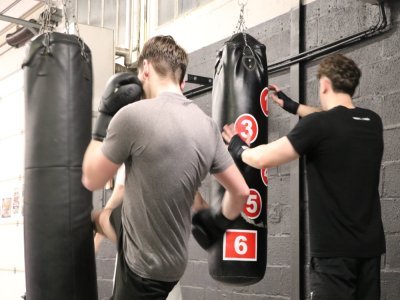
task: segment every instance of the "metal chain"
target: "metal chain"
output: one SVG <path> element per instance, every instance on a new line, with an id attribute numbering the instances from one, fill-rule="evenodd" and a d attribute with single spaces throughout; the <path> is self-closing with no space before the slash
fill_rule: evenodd
<path id="1" fill-rule="evenodd" d="M 45 3 L 45 8 L 42 14 L 42 25 L 41 23 L 40 33 L 44 33 L 44 32 L 49 30 L 51 17 L 51 4 L 52 4 L 51 0 L 46 0 Z"/>
<path id="2" fill-rule="evenodd" d="M 43 44 L 45 48 L 46 54 L 50 54 L 50 35 L 49 33 L 51 28 L 50 27 L 51 22 L 52 6 L 52 1 L 50 0 L 46 0 L 45 3 L 45 10 L 43 11 L 42 18 L 42 22 L 41 27 L 39 32 L 44 35 Z"/>
<path id="3" fill-rule="evenodd" d="M 245 23 L 244 15 L 244 11 L 246 4 L 247 6 L 247 0 L 246 2 L 242 2 L 242 4 L 239 0 L 238 3 L 240 6 L 241 7 L 238 21 L 236 25 L 235 32 L 233 33 L 245 32 L 243 31 L 247 30 Z"/>
<path id="4" fill-rule="evenodd" d="M 63 8 L 64 19 L 65 25 L 65 31 L 68 35 L 70 33 L 69 29 L 70 29 L 69 17 L 68 13 L 67 2 L 66 0 L 62 0 Z"/>
<path id="5" fill-rule="evenodd" d="M 65 21 L 65 25 L 66 33 L 69 34 L 70 32 L 70 22 L 69 18 L 72 10 L 72 22 L 74 23 L 74 27 L 77 38 L 81 48 L 81 54 L 84 59 L 87 60 L 87 55 L 85 51 L 85 45 L 83 41 L 80 36 L 79 28 L 77 22 L 75 9 L 72 8 L 71 0 L 62 0 L 63 6 L 63 10 Z"/>
<path id="6" fill-rule="evenodd" d="M 253 55 L 253 52 L 250 46 L 248 45 L 246 32 L 247 28 L 245 24 L 244 11 L 247 4 L 247 0 L 244 1 L 238 0 L 238 4 L 240 7 L 240 12 L 239 17 L 234 34 L 237 33 L 242 33 L 245 45 L 243 49 L 243 55 L 247 54 L 245 52 L 248 48 Z"/>

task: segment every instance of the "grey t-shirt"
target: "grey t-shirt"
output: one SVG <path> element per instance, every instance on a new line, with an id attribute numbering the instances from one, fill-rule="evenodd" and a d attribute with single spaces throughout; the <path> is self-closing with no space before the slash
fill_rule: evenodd
<path id="1" fill-rule="evenodd" d="M 191 207 L 195 193 L 208 173 L 222 172 L 231 165 L 233 161 L 222 140 L 219 129 L 215 122 L 192 102 L 180 94 L 164 92 L 156 98 L 139 101 L 123 108 L 112 118 L 102 150 L 106 157 L 118 164 L 125 163 L 126 173 L 125 195 L 122 209 L 123 237 L 123 244 L 126 260 L 133 272 L 142 277 L 163 281 L 178 281 L 183 274 L 187 263 L 187 245 L 190 234 L 191 222 Z"/>

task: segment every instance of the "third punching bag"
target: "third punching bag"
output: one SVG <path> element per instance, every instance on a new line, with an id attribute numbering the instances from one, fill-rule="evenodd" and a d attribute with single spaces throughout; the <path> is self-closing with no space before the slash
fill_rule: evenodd
<path id="1" fill-rule="evenodd" d="M 267 143 L 268 126 L 267 89 L 268 82 L 266 52 L 266 47 L 248 34 L 241 32 L 234 35 L 226 42 L 218 53 L 215 66 L 212 96 L 212 117 L 221 128 L 226 124 L 234 123 L 236 131 L 244 140 L 250 135 L 252 147 Z M 242 162 L 236 162 L 250 189 L 250 195 L 239 219 L 232 227 L 226 231 L 222 240 L 209 251 L 209 273 L 216 280 L 227 284 L 244 285 L 254 284 L 263 278 L 266 270 L 267 252 L 267 234 L 266 217 L 267 195 L 267 179 L 265 170 L 259 170 L 246 165 Z M 212 198 L 213 204 L 223 198 L 224 189 L 217 183 L 213 181 L 212 190 Z"/>
<path id="2" fill-rule="evenodd" d="M 25 81 L 25 109 L 26 113 L 25 132 L 25 180 L 24 203 L 24 223 L 26 296 L 27 300 L 97 300 L 97 288 L 92 225 L 90 216 L 92 208 L 92 194 L 81 184 L 83 155 L 91 137 L 92 76 L 91 53 L 87 46 L 76 36 L 53 32 L 39 35 L 31 42 L 24 65 Z"/>

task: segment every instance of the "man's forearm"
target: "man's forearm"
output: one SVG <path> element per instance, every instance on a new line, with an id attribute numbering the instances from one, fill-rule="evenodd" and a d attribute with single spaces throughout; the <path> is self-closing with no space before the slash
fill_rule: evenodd
<path id="1" fill-rule="evenodd" d="M 82 169 L 83 173 L 82 178 L 82 182 L 85 187 L 90 190 L 93 191 L 97 189 L 101 189 L 106 184 L 108 180 L 112 178 L 118 169 L 119 165 L 112 162 L 107 158 L 103 155 L 101 148 L 103 143 L 92 139 L 85 153 L 83 161 Z"/>
<path id="2" fill-rule="evenodd" d="M 323 111 L 320 108 L 306 105 L 302 104 L 300 104 L 297 111 L 297 115 L 301 117 L 304 117 L 312 113 Z"/>
<path id="3" fill-rule="evenodd" d="M 122 204 L 124 195 L 124 185 L 116 184 L 113 191 L 111 196 L 107 202 L 105 206 L 105 208 L 107 208 L 114 209 Z"/>
<path id="4" fill-rule="evenodd" d="M 243 207 L 247 200 L 248 196 L 246 195 L 234 195 L 226 191 L 223 198 L 221 206 L 222 214 L 228 219 L 233 220 L 237 218 L 240 214 L 240 213 L 243 209 Z"/>
<path id="5" fill-rule="evenodd" d="M 96 156 L 97 156 L 99 151 L 101 151 L 101 148 L 102 142 L 95 140 L 92 139 L 85 152 L 82 165 L 82 170 L 83 174 L 82 179 L 83 185 L 90 190 L 92 190 L 96 189 L 95 184 L 93 184 L 93 178 L 96 178 L 96 171 L 94 167 L 93 161 Z"/>
<path id="6" fill-rule="evenodd" d="M 250 193 L 249 188 L 238 168 L 233 163 L 228 169 L 223 172 L 218 174 L 214 174 L 219 183 L 223 185 L 226 191 L 222 200 L 222 206 L 221 204 L 222 214 L 228 219 L 233 220 L 238 217 L 244 206 Z"/>
<path id="7" fill-rule="evenodd" d="M 275 167 L 299 158 L 299 156 L 286 136 L 268 144 L 264 144 L 253 148 L 250 148 L 244 151 L 241 156 L 243 162 L 255 168 L 259 169 Z"/>

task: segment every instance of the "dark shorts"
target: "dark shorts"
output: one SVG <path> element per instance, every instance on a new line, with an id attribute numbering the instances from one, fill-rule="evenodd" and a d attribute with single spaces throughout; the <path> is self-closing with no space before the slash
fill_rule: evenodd
<path id="1" fill-rule="evenodd" d="M 311 258 L 310 271 L 310 300 L 380 300 L 380 266 L 381 256 L 369 258 L 348 258 L 344 257 L 326 258 Z"/>
<path id="2" fill-rule="evenodd" d="M 116 232 L 118 237 L 118 251 L 117 264 L 115 276 L 112 300 L 164 300 L 167 298 L 169 293 L 177 283 L 177 281 L 172 282 L 168 282 L 153 280 L 141 277 L 134 273 L 129 267 L 126 262 L 122 244 L 122 234 L 123 230 L 121 218 L 121 205 L 118 208 L 114 209 L 110 217 L 110 221 Z"/>

